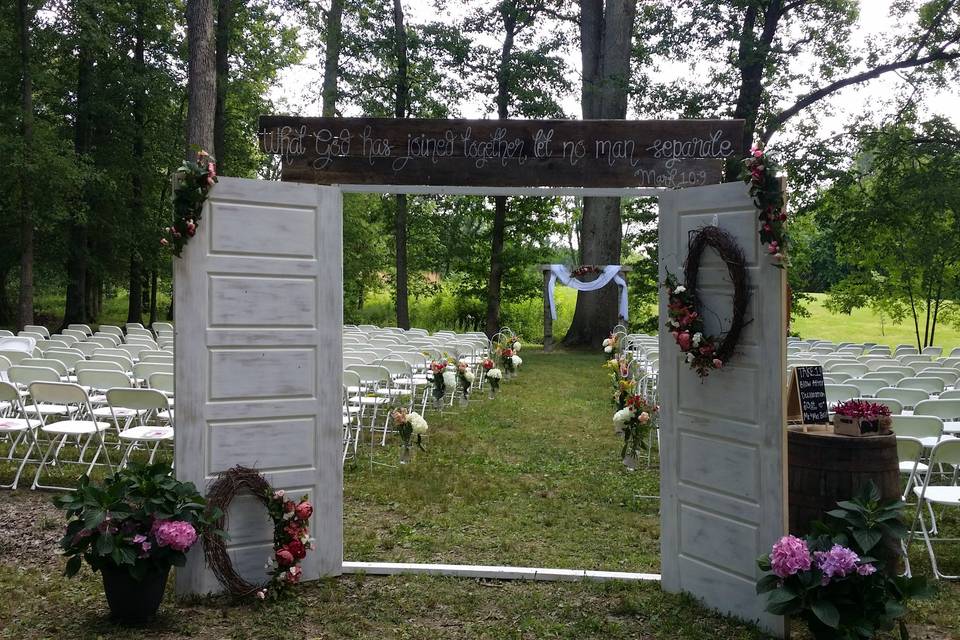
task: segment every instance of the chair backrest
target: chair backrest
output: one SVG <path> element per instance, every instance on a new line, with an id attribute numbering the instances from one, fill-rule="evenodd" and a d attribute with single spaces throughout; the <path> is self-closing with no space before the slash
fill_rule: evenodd
<path id="1" fill-rule="evenodd" d="M 106 370 L 89 369 L 79 371 L 77 375 L 78 383 L 83 386 L 98 390 L 103 390 L 118 387 L 131 387 L 133 383 L 125 372 L 113 370 Z"/>
<path id="2" fill-rule="evenodd" d="M 938 465 L 945 465 L 960 466 L 960 439 L 948 439 L 938 443 L 933 449 L 930 455 L 929 463 L 931 467 Z M 939 475 L 931 472 L 926 475 L 926 483 L 929 483 L 932 477 Z"/>
<path id="3" fill-rule="evenodd" d="M 172 364 L 162 363 L 138 363 L 132 366 L 134 375 L 138 380 L 147 380 L 149 376 L 155 373 L 165 373 L 174 374 L 174 368 Z"/>
<path id="4" fill-rule="evenodd" d="M 107 333 L 112 334 L 118 337 L 122 341 L 124 334 L 123 330 L 120 327 L 111 325 L 100 325 L 99 329 L 99 333 Z"/>
<path id="5" fill-rule="evenodd" d="M 125 372 L 132 372 L 133 363 L 127 355 L 98 354 L 94 356 L 96 360 L 101 361 L 113 362 L 120 365 Z"/>
<path id="6" fill-rule="evenodd" d="M 48 339 L 48 336 L 45 334 L 35 332 L 27 331 L 19 331 L 17 335 L 19 337 L 32 338 L 36 342 Z"/>
<path id="7" fill-rule="evenodd" d="M 921 456 L 924 448 L 922 443 L 918 438 L 910 436 L 901 436 L 897 435 L 896 440 L 898 458 L 900 462 L 912 462 L 915 467 Z"/>
<path id="8" fill-rule="evenodd" d="M 0 355 L 10 361 L 10 363 L 15 365 L 20 363 L 23 360 L 31 356 L 31 354 L 26 352 L 9 350 L 0 350 Z"/>
<path id="9" fill-rule="evenodd" d="M 120 339 L 114 334 L 98 333 L 88 339 L 87 342 L 92 342 L 100 344 L 105 347 L 114 348 L 120 343 Z"/>
<path id="10" fill-rule="evenodd" d="M 344 355 L 342 358 L 342 365 L 344 368 L 348 368 L 352 366 L 363 365 L 368 363 L 368 360 L 366 358 L 362 358 L 356 357 L 352 355 Z"/>
<path id="11" fill-rule="evenodd" d="M 121 373 L 125 371 L 124 367 L 120 364 L 116 362 L 103 360 L 85 360 L 77 363 L 75 369 L 78 373 L 87 370 L 104 370 L 121 372 Z"/>
<path id="12" fill-rule="evenodd" d="M 139 360 L 145 363 L 163 363 L 173 365 L 174 363 L 174 357 L 170 354 L 162 355 L 158 355 L 155 353 L 144 356 L 142 351 Z"/>
<path id="13" fill-rule="evenodd" d="M 872 397 L 876 395 L 878 390 L 888 385 L 884 380 L 874 379 L 859 379 L 855 378 L 846 381 L 845 384 L 854 386 L 858 388 L 861 396 Z"/>
<path id="14" fill-rule="evenodd" d="M 845 363 L 835 364 L 827 369 L 830 374 L 839 373 L 847 373 L 854 377 L 858 377 L 869 372 L 869 369 L 867 365 L 861 363 L 857 363 L 843 362 Z"/>
<path id="15" fill-rule="evenodd" d="M 169 409 L 169 402 L 167 398 L 161 391 L 154 389 L 122 388 L 111 388 L 106 391 L 106 398 L 111 407 L 131 409 L 141 411 L 155 410 L 164 411 Z"/>
<path id="16" fill-rule="evenodd" d="M 960 421 L 960 399 L 935 399 L 933 400 L 925 400 L 917 403 L 914 409 L 914 415 L 936 416 L 945 421 Z"/>
<path id="17" fill-rule="evenodd" d="M 4 402 L 11 403 L 19 408 L 21 407 L 20 402 L 20 394 L 16 387 L 11 383 L 4 381 L 0 381 L 0 402 Z"/>
<path id="18" fill-rule="evenodd" d="M 933 416 L 906 416 L 896 415 L 892 417 L 892 429 L 897 436 L 907 436 L 919 438 L 930 437 L 938 437 L 942 435 L 943 431 L 943 423 L 940 418 Z"/>
<path id="19" fill-rule="evenodd" d="M 14 337 L 14 333 L 11 331 L 3 329 L 0 329 L 0 337 Z"/>
<path id="20" fill-rule="evenodd" d="M 917 347 L 908 345 L 899 345 L 895 348 L 894 353 L 895 357 L 903 355 L 914 355 L 919 353 Z"/>
<path id="21" fill-rule="evenodd" d="M 143 330 L 144 329 L 144 325 L 142 323 L 136 322 L 126 322 L 125 326 L 129 334 L 129 332 L 131 328 Z"/>
<path id="22" fill-rule="evenodd" d="M 960 399 L 960 389 L 950 389 L 945 391 L 939 395 L 939 400 L 956 399 Z"/>
<path id="23" fill-rule="evenodd" d="M 170 333 L 174 333 L 174 326 L 172 323 L 162 322 L 153 322 L 152 327 L 156 332 L 165 331 Z"/>
<path id="24" fill-rule="evenodd" d="M 912 409 L 916 404 L 929 398 L 929 393 L 923 390 L 918 389 L 894 387 L 883 387 L 877 391 L 876 396 L 879 397 L 896 399 L 903 405 L 903 409 Z"/>
<path id="25" fill-rule="evenodd" d="M 380 361 L 378 364 L 387 369 L 390 374 L 394 379 L 399 378 L 410 378 L 412 375 L 412 369 L 409 363 L 395 356 L 391 356 Z"/>
<path id="26" fill-rule="evenodd" d="M 61 331 L 61 334 L 65 336 L 70 336 L 76 338 L 78 342 L 82 342 L 86 340 L 88 336 L 84 331 L 76 329 L 67 328 Z"/>
<path id="27" fill-rule="evenodd" d="M 42 367 L 18 365 L 13 365 L 8 370 L 8 379 L 14 383 L 26 386 L 35 381 L 56 382 L 60 382 L 61 378 L 60 374 L 54 369 L 46 367 Z"/>
<path id="28" fill-rule="evenodd" d="M 863 379 L 877 379 L 886 382 L 885 386 L 890 385 L 895 385 L 900 380 L 906 376 L 902 373 L 897 371 L 871 371 L 860 377 Z"/>
<path id="29" fill-rule="evenodd" d="M 939 394 L 944 390 L 945 384 L 943 380 L 939 378 L 925 377 L 907 377 L 900 380 L 897 384 L 898 387 L 903 388 L 921 389 L 926 391 L 931 394 Z"/>
<path id="30" fill-rule="evenodd" d="M 68 351 L 63 349 L 51 349 L 44 353 L 45 357 L 61 361 L 67 366 L 68 370 L 74 369 L 77 363 L 85 360 L 84 354 L 72 350 Z"/>
<path id="31" fill-rule="evenodd" d="M 140 344 L 150 346 L 156 349 L 157 341 L 152 335 L 138 334 L 126 336 L 125 341 L 126 344 Z"/>
<path id="32" fill-rule="evenodd" d="M 23 327 L 23 331 L 34 333 L 36 333 L 48 339 L 49 339 L 51 335 L 49 331 L 45 326 L 37 325 L 26 325 Z"/>
<path id="33" fill-rule="evenodd" d="M 960 377 L 960 373 L 953 369 L 935 368 L 929 368 L 918 372 L 917 377 L 934 377 L 942 379 L 947 386 L 955 386 Z"/>
<path id="34" fill-rule="evenodd" d="M 384 367 L 377 365 L 353 365 L 347 369 L 355 372 L 360 376 L 361 383 L 368 385 L 390 385 L 391 377 L 389 371 Z"/>
<path id="35" fill-rule="evenodd" d="M 151 374 L 147 379 L 148 388 L 156 389 L 162 392 L 173 394 L 175 391 L 175 374 L 161 372 Z"/>
<path id="36" fill-rule="evenodd" d="M 118 346 L 118 350 L 127 353 L 132 361 L 136 361 L 140 352 L 149 348 L 147 345 L 127 344 L 123 344 Z"/>
<path id="37" fill-rule="evenodd" d="M 345 392 L 348 387 L 359 387 L 361 383 L 360 375 L 355 371 L 351 369 L 344 369 L 342 373 L 342 382 Z"/>
<path id="38" fill-rule="evenodd" d="M 104 347 L 98 343 L 88 342 L 80 342 L 75 344 L 72 348 L 82 352 L 87 358 L 92 357 L 96 349 Z"/>
<path id="39" fill-rule="evenodd" d="M 943 348 L 938 346 L 926 346 L 921 352 L 922 355 L 929 355 L 934 357 L 938 357 L 943 353 Z"/>
<path id="40" fill-rule="evenodd" d="M 148 349 L 140 352 L 139 356 L 142 361 L 145 357 L 155 356 L 159 356 L 165 358 L 173 359 L 173 353 L 164 350 L 156 349 Z"/>
<path id="41" fill-rule="evenodd" d="M 36 403 L 47 403 L 71 405 L 84 405 L 89 406 L 87 393 L 78 385 L 73 383 L 53 382 L 38 382 L 30 383 L 29 388 L 31 396 Z"/>
<path id="42" fill-rule="evenodd" d="M 896 358 L 904 365 L 909 365 L 917 363 L 923 363 L 931 361 L 931 357 L 923 355 L 909 355 L 901 355 Z"/>
<path id="43" fill-rule="evenodd" d="M 50 337 L 50 340 L 63 342 L 70 346 L 80 341 L 80 338 L 74 335 L 59 334 L 55 334 Z"/>
<path id="44" fill-rule="evenodd" d="M 4 356 L 0 355 L 0 380 L 3 376 L 12 365 L 10 360 Z"/>
<path id="45" fill-rule="evenodd" d="M 61 376 L 66 376 L 68 372 L 67 365 L 62 362 L 62 361 L 50 358 L 27 358 L 19 363 L 25 366 L 53 368 Z"/>
<path id="46" fill-rule="evenodd" d="M 902 374 L 905 377 L 911 377 L 915 376 L 915 372 L 912 368 L 905 366 L 883 365 L 876 370 L 881 371 L 895 371 Z"/>
<path id="47" fill-rule="evenodd" d="M 893 398 L 875 397 L 869 397 L 865 398 L 857 398 L 866 402 L 870 402 L 886 406 L 890 411 L 892 415 L 896 415 L 901 414 L 903 410 L 903 406 L 901 402 Z"/>
<path id="48" fill-rule="evenodd" d="M 840 384 L 836 385 L 824 384 L 827 398 L 827 402 L 830 407 L 838 403 L 846 401 L 859 396 L 860 392 L 856 386 L 845 384 Z"/>
<path id="49" fill-rule="evenodd" d="M 75 330 L 83 332 L 87 336 L 92 336 L 93 334 L 92 328 L 85 324 L 77 323 L 71 323 L 73 324 L 68 324 L 67 328 L 71 330 Z"/>

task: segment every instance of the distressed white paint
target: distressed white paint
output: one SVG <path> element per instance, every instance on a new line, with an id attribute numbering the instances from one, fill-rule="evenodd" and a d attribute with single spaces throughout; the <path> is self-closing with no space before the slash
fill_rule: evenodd
<path id="1" fill-rule="evenodd" d="M 260 468 L 274 487 L 310 497 L 316 508 L 311 527 L 318 546 L 303 562 L 305 579 L 340 574 L 342 559 L 341 385 L 342 268 L 341 195 L 337 188 L 226 178 L 221 178 L 209 197 L 198 232 L 175 263 L 177 414 L 176 474 L 179 478 L 192 481 L 202 490 L 223 470 L 237 464 Z M 229 550 L 236 568 L 250 580 L 264 577 L 263 565 L 272 552 L 272 529 L 263 507 L 249 496 L 237 498 L 229 511 Z M 177 593 L 208 593 L 221 589 L 204 565 L 201 550 L 193 550 L 186 568 L 177 572 Z"/>
<path id="2" fill-rule="evenodd" d="M 659 257 L 661 282 L 668 270 L 681 279 L 690 231 L 714 223 L 732 234 L 744 250 L 750 282 L 749 320 L 736 355 L 725 370 L 711 373 L 703 382 L 682 360 L 669 332 L 660 331 L 662 558 L 662 587 L 669 592 L 687 591 L 709 606 L 744 619 L 757 621 L 763 629 L 781 637 L 785 632 L 785 619 L 764 613 L 754 586 L 758 573 L 754 562 L 786 530 L 785 421 L 783 398 L 785 362 L 785 272 L 771 265 L 758 240 L 755 209 L 744 184 L 736 183 L 665 192 L 660 195 Z M 705 307 L 721 318 L 729 319 L 732 290 L 725 265 L 712 250 L 706 249 L 700 271 L 700 293 Z M 718 332 L 718 320 L 707 313 L 707 325 L 712 334 Z M 661 290 L 660 317 L 666 317 L 665 293 Z"/>

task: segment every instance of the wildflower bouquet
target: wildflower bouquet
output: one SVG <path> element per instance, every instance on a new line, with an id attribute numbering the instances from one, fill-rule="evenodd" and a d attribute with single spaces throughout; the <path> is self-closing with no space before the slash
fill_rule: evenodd
<path id="1" fill-rule="evenodd" d="M 623 437 L 624 442 L 620 454 L 625 464 L 629 467 L 635 464 L 636 458 L 640 450 L 646 447 L 645 440 L 651 428 L 655 426 L 659 407 L 649 402 L 640 395 L 630 395 L 626 400 L 623 408 L 614 413 L 613 419 L 616 435 Z"/>

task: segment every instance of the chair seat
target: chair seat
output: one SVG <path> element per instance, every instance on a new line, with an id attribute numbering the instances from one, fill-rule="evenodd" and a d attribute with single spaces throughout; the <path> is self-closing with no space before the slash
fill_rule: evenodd
<path id="1" fill-rule="evenodd" d="M 924 500 L 937 504 L 956 506 L 960 506 L 960 486 L 928 486 L 924 495 Z M 922 492 L 922 487 L 914 487 L 913 490 L 918 499 Z"/>
<path id="2" fill-rule="evenodd" d="M 388 397 L 380 396 L 356 396 L 350 399 L 351 401 L 365 405 L 377 405 L 389 403 L 390 399 Z"/>
<path id="3" fill-rule="evenodd" d="M 41 427 L 41 430 L 47 433 L 75 435 L 90 434 L 108 429 L 111 425 L 106 422 L 63 420 Z"/>
<path id="4" fill-rule="evenodd" d="M 35 428 L 40 426 L 40 420 L 30 420 L 19 418 L 0 418 L 0 433 L 5 432 L 15 432 L 24 431 L 30 428 Z"/>
<path id="5" fill-rule="evenodd" d="M 900 472 L 908 474 L 914 471 L 914 462 L 904 461 L 899 463 L 899 468 Z M 921 463 L 916 463 L 916 471 L 919 473 L 926 473 L 929 468 L 927 464 Z"/>
<path id="6" fill-rule="evenodd" d="M 405 397 L 410 395 L 410 391 L 401 389 L 392 389 L 388 390 L 379 390 L 375 392 L 380 396 L 386 397 L 388 398 Z"/>
<path id="7" fill-rule="evenodd" d="M 115 407 L 112 414 L 109 406 L 105 407 L 99 407 L 92 410 L 93 415 L 96 417 L 104 417 L 109 418 L 115 415 L 119 418 L 125 418 L 134 417 L 146 413 L 146 410 L 136 410 L 123 407 Z"/>
<path id="8" fill-rule="evenodd" d="M 125 440 L 136 440 L 153 441 L 174 440 L 174 430 L 172 427 L 150 426 L 137 426 L 120 432 L 119 437 Z"/>

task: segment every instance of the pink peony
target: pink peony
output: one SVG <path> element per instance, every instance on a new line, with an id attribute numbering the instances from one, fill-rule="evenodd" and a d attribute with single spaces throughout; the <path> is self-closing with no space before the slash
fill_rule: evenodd
<path id="1" fill-rule="evenodd" d="M 771 565 L 774 573 L 782 579 L 802 571 L 810 570 L 811 560 L 808 548 L 805 541 L 792 535 L 783 537 L 774 544 L 770 557 Z"/>
<path id="2" fill-rule="evenodd" d="M 717 358 L 713 359 L 713 365 L 714 367 L 719 369 L 723 367 L 723 362 L 720 358 Z"/>
<path id="3" fill-rule="evenodd" d="M 677 336 L 676 340 L 681 349 L 685 351 L 690 349 L 692 337 L 689 332 L 684 331 Z"/>
<path id="4" fill-rule="evenodd" d="M 295 510 L 297 518 L 301 520 L 306 520 L 310 518 L 313 512 L 313 507 L 309 502 L 305 501 L 298 504 Z"/>
<path id="5" fill-rule="evenodd" d="M 290 568 L 288 572 L 286 577 L 287 581 L 291 583 L 298 583 L 302 574 L 302 568 L 294 566 Z"/>
<path id="6" fill-rule="evenodd" d="M 167 246 L 169 243 L 167 239 L 165 238 L 161 238 L 160 241 L 161 246 Z"/>
<path id="7" fill-rule="evenodd" d="M 295 560 L 302 560 L 306 554 L 306 550 L 303 544 L 298 540 L 293 540 L 287 544 L 285 548 L 289 551 Z"/>
<path id="8" fill-rule="evenodd" d="M 288 566 L 294 563 L 294 559 L 293 555 L 289 550 L 285 548 L 280 548 L 276 553 L 276 559 L 278 563 L 282 566 Z"/>
<path id="9" fill-rule="evenodd" d="M 197 541 L 197 534 L 194 528 L 190 523 L 182 521 L 158 520 L 154 522 L 151 532 L 155 538 L 159 546 L 163 547 L 167 546 L 177 551 L 185 552 Z"/>
<path id="10" fill-rule="evenodd" d="M 282 490 L 276 490 L 273 495 L 274 499 L 278 499 L 279 500 L 283 499 L 283 498 L 285 494 L 284 490 L 280 489 Z"/>

